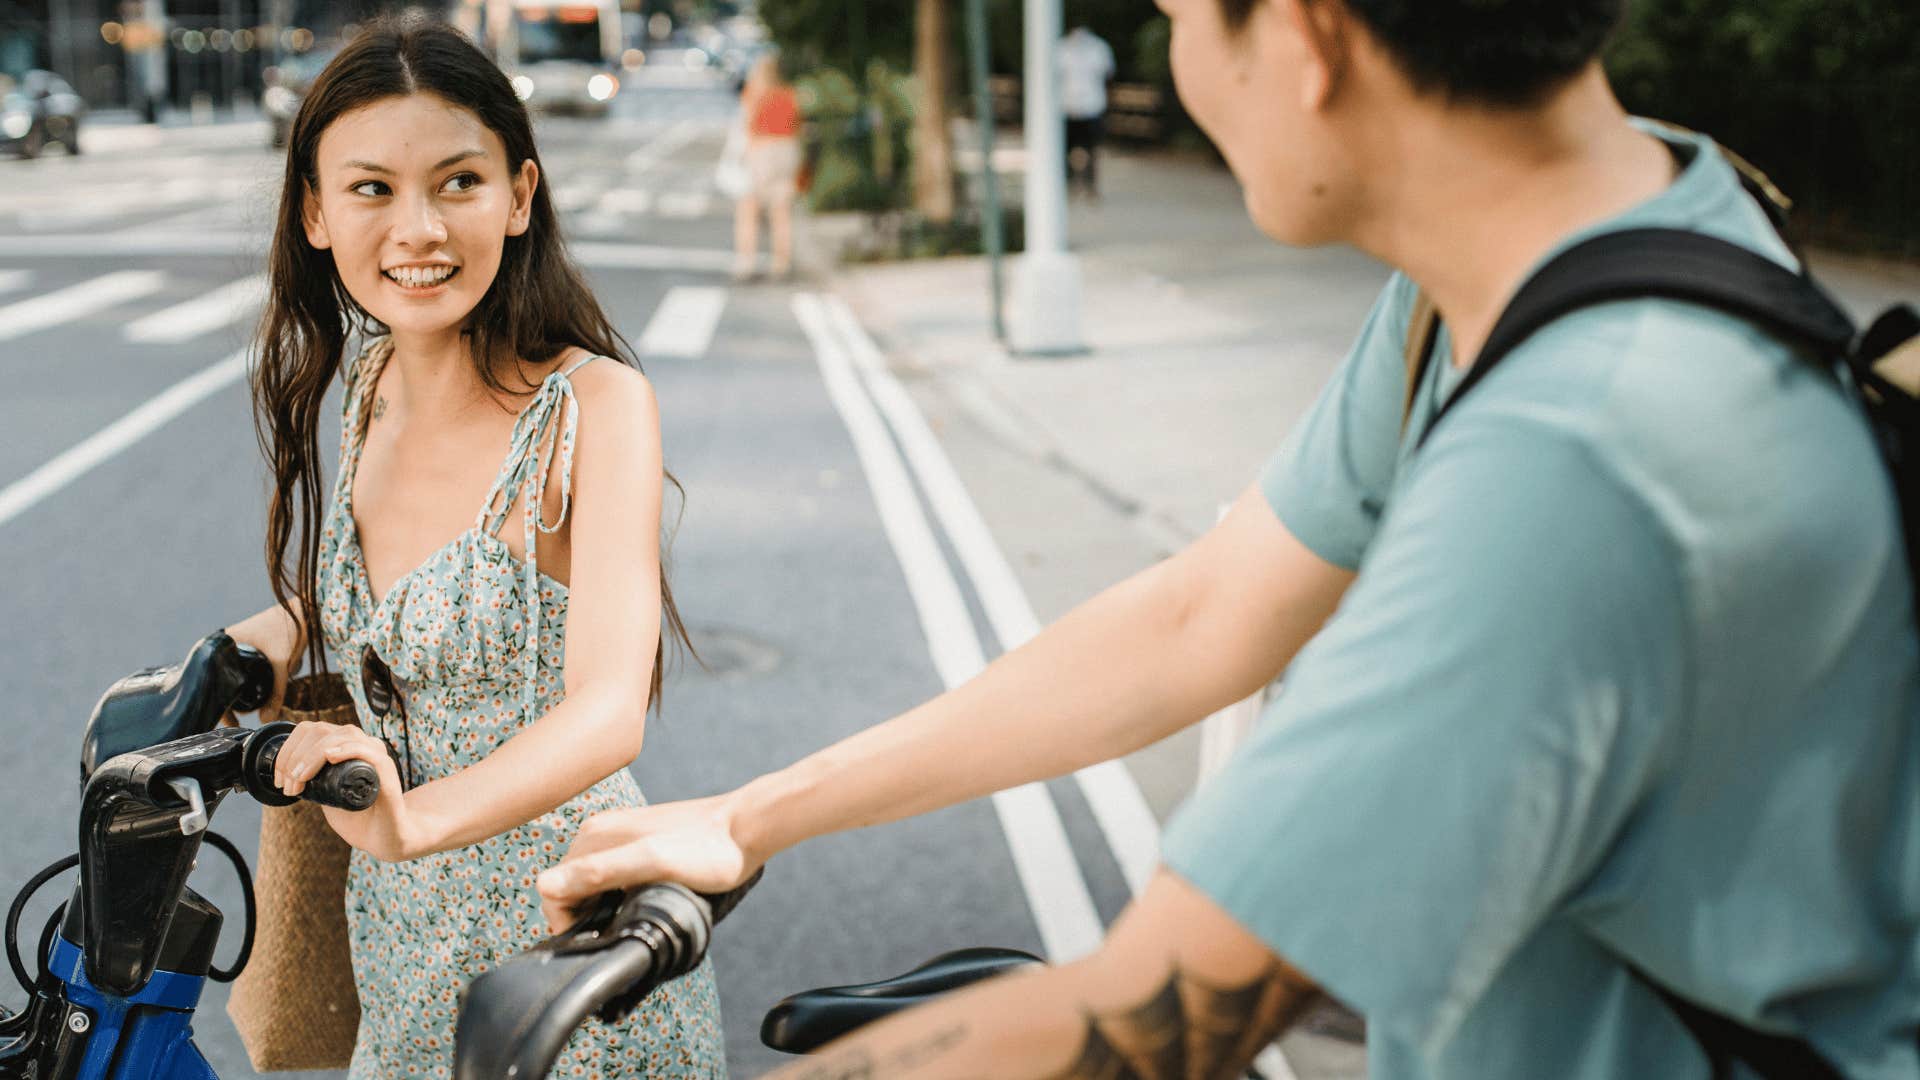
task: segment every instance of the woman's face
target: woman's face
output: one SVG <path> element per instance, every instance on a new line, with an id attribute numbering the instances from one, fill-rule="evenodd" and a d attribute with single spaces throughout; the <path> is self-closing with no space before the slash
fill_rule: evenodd
<path id="1" fill-rule="evenodd" d="M 498 270 L 506 237 L 525 233 L 538 174 L 533 161 L 510 167 L 502 140 L 473 113 L 426 92 L 384 99 L 340 115 L 321 133 L 316 152 L 317 187 L 307 191 L 302 214 L 308 239 L 317 248 L 330 250 L 347 292 L 373 317 L 401 335 L 431 335 L 458 328 L 487 292 Z"/>

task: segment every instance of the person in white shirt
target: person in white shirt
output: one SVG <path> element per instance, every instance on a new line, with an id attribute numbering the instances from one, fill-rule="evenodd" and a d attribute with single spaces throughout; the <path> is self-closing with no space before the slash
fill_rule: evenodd
<path id="1" fill-rule="evenodd" d="M 1057 45 L 1055 63 L 1061 105 L 1066 118 L 1067 165 L 1069 185 L 1078 179 L 1088 195 L 1097 198 L 1097 153 L 1108 103 L 1107 88 L 1117 69 L 1112 48 L 1083 24 L 1076 24 Z"/>

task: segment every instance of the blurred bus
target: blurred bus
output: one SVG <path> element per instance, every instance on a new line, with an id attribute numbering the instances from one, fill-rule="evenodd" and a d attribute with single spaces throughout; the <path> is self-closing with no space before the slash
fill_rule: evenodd
<path id="1" fill-rule="evenodd" d="M 619 0 L 563 3 L 523 0 L 464 0 L 455 14 L 456 22 L 491 51 L 497 63 L 509 76 L 516 94 L 533 109 L 606 115 L 619 88 L 617 72 L 623 45 Z"/>

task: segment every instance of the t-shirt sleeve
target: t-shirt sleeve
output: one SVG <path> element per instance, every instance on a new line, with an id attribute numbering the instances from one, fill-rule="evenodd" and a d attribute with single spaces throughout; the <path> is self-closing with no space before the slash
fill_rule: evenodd
<path id="1" fill-rule="evenodd" d="M 1404 276 L 1396 274 L 1381 292 L 1352 349 L 1307 414 L 1263 468 L 1258 482 L 1277 516 L 1294 536 L 1323 559 L 1349 570 L 1357 569 L 1375 534 L 1393 480 L 1399 449 L 1405 382 L 1404 343 L 1416 289 Z"/>
<path id="2" fill-rule="evenodd" d="M 1598 868 L 1669 754 L 1670 731 L 1684 699 L 1685 607 L 1673 545 L 1644 502 L 1569 435 L 1477 409 L 1450 419 L 1414 462 L 1361 572 L 1336 614 L 1291 665 L 1283 689 L 1246 746 L 1176 815 L 1163 841 L 1163 860 L 1298 968 L 1388 1032 L 1430 1052 L 1443 1044 L 1521 943 Z"/>

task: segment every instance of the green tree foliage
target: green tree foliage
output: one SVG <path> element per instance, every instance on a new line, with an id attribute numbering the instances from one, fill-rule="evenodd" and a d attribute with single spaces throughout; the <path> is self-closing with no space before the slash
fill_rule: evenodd
<path id="1" fill-rule="evenodd" d="M 1629 109 L 1705 131 L 1762 167 L 1797 201 L 1796 222 L 1811 240 L 1920 255 L 1920 7 L 1911 0 L 1639 0 L 1609 51 L 1608 66 L 1618 91 Z"/>
<path id="2" fill-rule="evenodd" d="M 862 70 L 873 60 L 883 61 L 896 70 L 910 70 L 912 61 L 914 0 L 763 0 L 758 11 L 782 53 L 783 63 L 795 76 L 824 67 L 846 72 Z"/>

